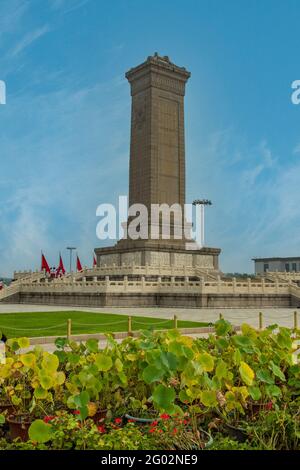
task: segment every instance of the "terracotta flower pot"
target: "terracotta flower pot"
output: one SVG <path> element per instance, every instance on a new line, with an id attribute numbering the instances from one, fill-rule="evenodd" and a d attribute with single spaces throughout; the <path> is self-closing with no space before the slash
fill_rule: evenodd
<path id="1" fill-rule="evenodd" d="M 273 404 L 271 400 L 270 402 L 264 403 L 252 403 L 251 408 L 252 413 L 255 415 L 262 411 L 271 411 L 273 408 Z"/>
<path id="2" fill-rule="evenodd" d="M 12 412 L 13 410 L 13 405 L 11 403 L 7 402 L 0 402 L 0 413 L 4 413 L 5 411 Z"/>
<path id="3" fill-rule="evenodd" d="M 92 415 L 92 419 L 96 425 L 99 421 L 100 421 L 106 418 L 107 412 L 109 410 L 105 409 L 102 409 L 104 410 L 97 410 L 96 414 L 93 417 Z"/>
<path id="4" fill-rule="evenodd" d="M 10 436 L 12 440 L 19 438 L 20 440 L 24 442 L 28 440 L 29 439 L 28 432 L 31 422 L 32 424 L 32 419 L 27 415 L 10 415 L 7 420 L 9 427 Z"/>

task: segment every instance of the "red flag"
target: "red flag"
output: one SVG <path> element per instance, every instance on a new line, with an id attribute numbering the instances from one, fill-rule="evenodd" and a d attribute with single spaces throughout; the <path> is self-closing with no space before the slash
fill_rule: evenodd
<path id="1" fill-rule="evenodd" d="M 59 265 L 56 271 L 56 277 L 60 276 L 65 274 L 66 271 L 65 270 L 61 254 L 60 253 L 59 260 Z"/>
<path id="2" fill-rule="evenodd" d="M 77 254 L 77 271 L 82 271 L 83 269 L 79 258 Z"/>
<path id="3" fill-rule="evenodd" d="M 41 263 L 41 271 L 45 270 L 46 272 L 50 274 L 50 268 L 46 259 L 43 253 L 42 252 Z"/>
<path id="4" fill-rule="evenodd" d="M 95 255 L 93 255 L 93 267 L 97 267 L 97 261 Z"/>

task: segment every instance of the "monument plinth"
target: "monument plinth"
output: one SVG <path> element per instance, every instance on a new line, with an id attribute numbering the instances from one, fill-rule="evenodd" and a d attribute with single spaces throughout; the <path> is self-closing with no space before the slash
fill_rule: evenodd
<path id="1" fill-rule="evenodd" d="M 184 67 L 179 67 L 171 62 L 168 57 L 156 54 L 147 58 L 145 62 L 129 70 L 126 75 L 131 87 L 132 100 L 129 181 L 129 206 L 142 203 L 148 210 L 147 226 L 149 227 L 148 239 L 123 238 L 113 247 L 95 249 L 98 266 L 109 265 L 162 265 L 169 266 L 176 265 L 202 267 L 214 270 L 218 270 L 218 257 L 220 250 L 216 248 L 205 248 L 194 250 L 186 249 L 186 239 L 184 232 L 185 174 L 184 96 L 186 83 L 191 75 Z M 170 237 L 166 240 L 162 235 L 162 219 L 152 220 L 151 209 L 155 205 L 177 205 L 171 214 L 170 229 Z M 158 236 L 153 237 L 150 228 L 156 224 Z M 131 222 L 129 217 L 127 225 Z M 180 230 L 181 236 L 177 237 Z"/>

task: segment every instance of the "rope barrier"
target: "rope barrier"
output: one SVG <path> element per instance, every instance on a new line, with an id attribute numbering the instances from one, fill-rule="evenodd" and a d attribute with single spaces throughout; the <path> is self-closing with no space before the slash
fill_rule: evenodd
<path id="1" fill-rule="evenodd" d="M 37 331 L 48 330 L 60 327 L 64 327 L 66 326 L 65 323 L 60 324 L 49 327 L 35 328 L 17 328 L 5 326 L 0 326 L 0 331 L 1 329 L 1 328 L 8 329 L 16 331 Z"/>
<path id="2" fill-rule="evenodd" d="M 175 320 L 172 319 L 165 320 L 158 322 L 152 323 L 146 322 L 142 322 L 138 321 L 133 318 L 132 320 L 137 324 L 142 325 L 157 325 L 169 323 Z"/>
<path id="3" fill-rule="evenodd" d="M 239 317 L 237 317 L 229 315 L 223 314 L 224 319 L 227 320 L 250 320 L 258 318 L 256 317 L 258 316 L 248 317 L 250 316 L 244 317 L 237 316 Z"/>
<path id="4" fill-rule="evenodd" d="M 125 320 L 109 323 L 93 324 L 79 323 L 72 321 L 72 325 L 83 326 L 109 326 L 114 325 L 121 324 L 128 321 L 127 320 L 126 318 Z"/>

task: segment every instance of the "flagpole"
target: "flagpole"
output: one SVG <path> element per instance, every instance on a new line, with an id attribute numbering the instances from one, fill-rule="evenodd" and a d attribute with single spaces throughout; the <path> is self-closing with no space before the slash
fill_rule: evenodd
<path id="1" fill-rule="evenodd" d="M 67 250 L 69 250 L 70 256 L 70 273 L 72 273 L 72 254 L 73 250 L 76 250 L 76 247 L 67 247 Z"/>

